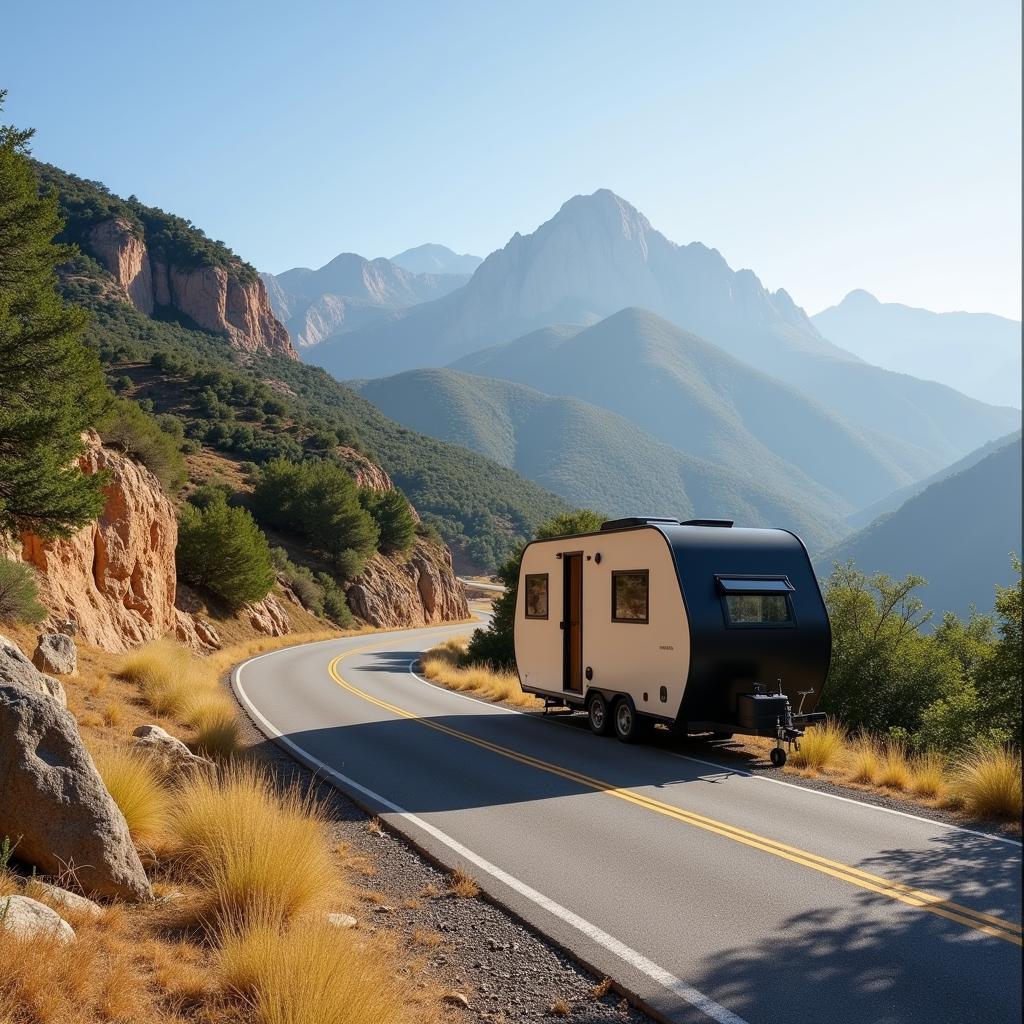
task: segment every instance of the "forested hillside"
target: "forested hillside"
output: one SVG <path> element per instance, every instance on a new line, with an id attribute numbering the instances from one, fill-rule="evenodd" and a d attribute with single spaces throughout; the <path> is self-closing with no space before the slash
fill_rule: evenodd
<path id="1" fill-rule="evenodd" d="M 426 524 L 436 527 L 467 566 L 493 567 L 544 518 L 564 508 L 560 500 L 506 468 L 470 451 L 418 435 L 388 420 L 369 403 L 317 368 L 306 366 L 266 346 L 237 349 L 224 334 L 202 329 L 173 305 L 154 308 L 152 317 L 131 302 L 127 289 L 86 248 L 66 266 L 60 277 L 65 295 L 91 313 L 85 339 L 98 353 L 114 388 L 142 397 L 145 412 L 150 401 L 162 415 L 164 429 L 181 435 L 186 445 L 205 445 L 232 460 L 260 465 L 278 457 L 298 460 L 328 456 L 340 445 L 380 462 L 421 513 Z M 42 189 L 58 188 L 66 236 L 89 247 L 94 227 L 122 214 L 130 220 L 139 208 L 112 195 L 101 186 L 37 165 Z M 184 220 L 164 215 L 175 250 L 194 266 L 220 266 L 245 277 L 251 271 L 223 246 L 208 239 Z"/>

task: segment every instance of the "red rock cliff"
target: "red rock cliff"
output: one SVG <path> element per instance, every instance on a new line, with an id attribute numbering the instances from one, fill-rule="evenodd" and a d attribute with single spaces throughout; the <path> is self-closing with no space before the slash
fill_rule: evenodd
<path id="1" fill-rule="evenodd" d="M 96 224 L 89 233 L 88 247 L 93 255 L 116 280 L 131 303 L 145 315 L 151 315 L 158 306 L 170 307 L 189 318 L 201 328 L 226 335 L 233 348 L 242 351 L 298 358 L 286 330 L 271 310 L 264 283 L 257 275 L 245 281 L 221 266 L 177 267 L 149 253 L 144 239 L 135 233 L 128 221 L 118 218 Z"/>

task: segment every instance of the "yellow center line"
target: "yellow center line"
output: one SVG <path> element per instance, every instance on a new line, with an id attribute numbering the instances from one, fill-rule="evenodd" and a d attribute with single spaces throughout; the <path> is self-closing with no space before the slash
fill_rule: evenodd
<path id="1" fill-rule="evenodd" d="M 541 771 L 561 777 L 582 786 L 800 865 L 1017 945 L 1022 946 L 1021 925 L 944 899 L 938 896 L 780 842 L 630 790 L 491 742 L 429 718 L 425 718 L 369 694 L 346 681 L 337 670 L 338 664 L 345 659 L 390 642 L 390 640 L 357 648 L 335 657 L 328 666 L 329 673 L 336 683 L 354 695 L 388 712 Z"/>

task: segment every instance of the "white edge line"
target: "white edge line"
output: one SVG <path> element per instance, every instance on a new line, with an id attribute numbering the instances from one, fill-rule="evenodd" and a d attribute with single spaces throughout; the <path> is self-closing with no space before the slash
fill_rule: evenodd
<path id="1" fill-rule="evenodd" d="M 725 764 L 713 762 L 667 750 L 660 751 L 669 756 L 714 768 L 720 772 L 732 774 L 782 786 L 807 794 L 827 798 L 951 830 L 1021 848 L 1022 842 L 1008 837 L 976 830 L 865 801 L 804 786 L 761 774 L 749 772 Z M 434 689 L 439 689 L 458 697 L 489 706 L 511 713 L 536 717 L 518 709 L 438 686 L 415 671 L 413 667 L 420 659 L 414 659 L 409 664 L 409 673 L 420 682 Z"/>
<path id="2" fill-rule="evenodd" d="M 558 919 L 569 925 L 637 971 L 672 993 L 719 1024 L 749 1024 L 745 1020 L 724 1007 L 604 931 L 483 858 L 423 819 L 332 768 L 285 736 L 255 708 L 241 684 L 241 672 L 250 663 L 281 651 L 272 651 L 247 660 L 232 671 L 232 686 L 236 696 L 252 717 L 259 721 L 270 734 L 291 749 L 303 763 L 315 767 L 345 788 L 355 790 L 448 847 L 451 851 Z"/>

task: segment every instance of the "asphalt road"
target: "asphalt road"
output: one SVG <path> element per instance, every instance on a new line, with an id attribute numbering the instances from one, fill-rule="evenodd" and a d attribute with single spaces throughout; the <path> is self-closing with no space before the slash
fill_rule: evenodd
<path id="1" fill-rule="evenodd" d="M 235 691 L 260 728 L 441 861 L 474 874 L 484 890 L 603 975 L 616 979 L 651 1011 L 673 1021 L 731 1024 L 911 1022 L 1018 1022 L 1021 1018 L 1021 844 L 828 795 L 660 749 L 634 746 L 441 690 L 412 673 L 417 653 L 466 626 L 360 636 L 276 651 L 248 661 L 234 672 Z"/>

